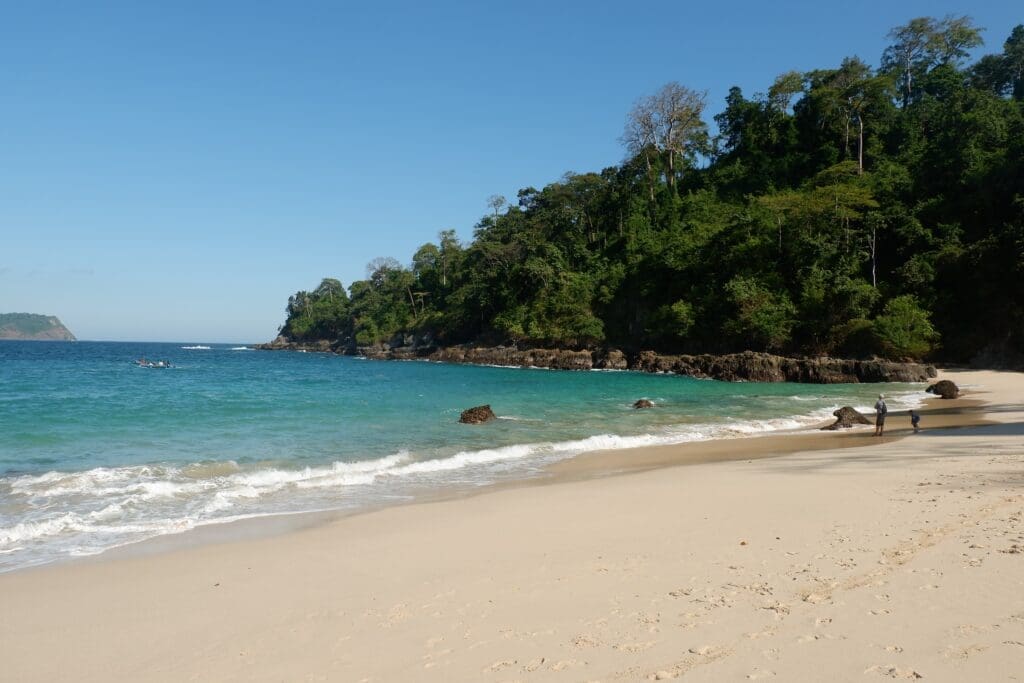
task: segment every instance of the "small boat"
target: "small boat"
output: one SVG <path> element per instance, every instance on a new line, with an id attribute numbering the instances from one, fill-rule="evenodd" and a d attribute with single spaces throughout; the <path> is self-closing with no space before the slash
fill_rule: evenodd
<path id="1" fill-rule="evenodd" d="M 144 358 L 142 358 L 135 361 L 135 364 L 141 367 L 163 369 L 172 367 L 171 362 L 162 360 L 158 361 L 149 361 Z"/>

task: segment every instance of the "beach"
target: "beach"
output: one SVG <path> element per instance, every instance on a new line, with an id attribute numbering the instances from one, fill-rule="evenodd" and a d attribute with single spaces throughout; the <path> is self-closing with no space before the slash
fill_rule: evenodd
<path id="1" fill-rule="evenodd" d="M 778 435 L 589 454 L 556 464 L 546 478 L 485 489 L 477 495 L 391 507 L 250 538 L 226 538 L 150 552 L 110 552 L 92 559 L 0 574 L 0 679 L 15 681 L 414 681 L 809 680 L 1019 680 L 1024 667 L 1024 374 L 992 371 L 943 371 L 966 391 L 960 400 L 930 400 L 922 412 L 922 433 L 912 434 L 907 416 L 890 412 L 885 438 L 873 437 L 870 426 L 843 433 Z"/>

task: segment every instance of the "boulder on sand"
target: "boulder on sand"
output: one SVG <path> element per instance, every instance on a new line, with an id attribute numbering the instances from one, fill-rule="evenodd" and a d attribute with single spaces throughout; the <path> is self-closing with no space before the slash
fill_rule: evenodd
<path id="1" fill-rule="evenodd" d="M 855 424 L 865 424 L 870 425 L 871 421 L 853 408 L 848 406 L 845 406 L 833 412 L 833 415 L 837 418 L 835 423 L 821 428 L 823 430 L 833 430 L 850 428 Z"/>
<path id="2" fill-rule="evenodd" d="M 459 422 L 469 424 L 479 424 L 496 418 L 489 404 L 487 405 L 477 406 L 466 410 L 461 413 Z"/>
<path id="3" fill-rule="evenodd" d="M 942 380 L 926 388 L 926 392 L 938 395 L 939 396 L 944 399 L 954 399 L 959 397 L 959 390 L 956 384 L 949 380 Z"/>
<path id="4" fill-rule="evenodd" d="M 654 408 L 654 403 L 647 399 L 639 399 L 633 404 L 633 408 L 635 409 Z"/>

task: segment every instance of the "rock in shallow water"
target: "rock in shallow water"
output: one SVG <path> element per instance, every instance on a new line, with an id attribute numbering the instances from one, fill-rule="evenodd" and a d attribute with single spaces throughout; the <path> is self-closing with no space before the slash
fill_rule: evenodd
<path id="1" fill-rule="evenodd" d="M 489 404 L 487 405 L 477 406 L 466 410 L 461 413 L 459 422 L 467 424 L 479 424 L 496 418 Z"/>
<path id="2" fill-rule="evenodd" d="M 850 428 L 855 424 L 871 424 L 870 420 L 851 407 L 845 406 L 833 412 L 833 415 L 837 418 L 835 423 L 821 428 L 823 430 L 834 430 L 846 428 Z"/>
<path id="3" fill-rule="evenodd" d="M 956 384 L 949 380 L 942 380 L 926 388 L 926 392 L 938 395 L 939 396 L 944 399 L 953 399 L 959 397 L 959 390 Z"/>

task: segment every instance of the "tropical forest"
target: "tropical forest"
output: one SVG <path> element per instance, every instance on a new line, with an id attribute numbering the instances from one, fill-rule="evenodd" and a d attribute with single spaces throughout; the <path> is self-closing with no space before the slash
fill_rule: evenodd
<path id="1" fill-rule="evenodd" d="M 715 114 L 705 94 L 674 81 L 640 98 L 625 116 L 621 137 L 624 159 L 618 166 L 567 175 L 543 188 L 525 187 L 514 198 L 490 197 L 468 243 L 448 229 L 418 249 L 407 263 L 385 256 L 368 264 L 367 278 L 345 286 L 332 277 L 289 298 L 281 336 L 292 342 L 323 340 L 356 348 L 412 335 L 440 346 L 464 343 L 571 349 L 649 349 L 670 353 L 722 353 L 751 350 L 793 355 L 968 361 L 979 358 L 1020 358 L 1024 347 L 1024 25 L 1017 25 L 995 49 L 970 62 L 983 49 L 982 30 L 967 17 L 917 18 L 892 29 L 877 65 L 853 57 L 814 71 L 783 73 L 756 94 L 733 87 Z"/>

